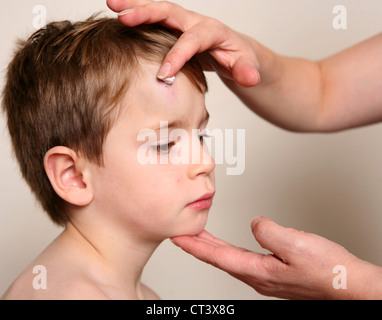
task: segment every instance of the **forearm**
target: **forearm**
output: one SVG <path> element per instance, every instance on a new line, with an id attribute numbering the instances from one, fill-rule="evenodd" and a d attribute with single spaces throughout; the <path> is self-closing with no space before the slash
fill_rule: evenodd
<path id="1" fill-rule="evenodd" d="M 261 117 L 287 130 L 309 132 L 333 132 L 376 123 L 382 120 L 382 78 L 378 76 L 382 71 L 382 33 L 337 54 L 316 62 L 303 59 L 283 57 L 274 53 L 254 40 L 250 39 L 252 47 L 258 59 L 261 82 L 257 87 L 244 88 L 227 79 L 223 79 L 227 86 L 251 109 Z"/>

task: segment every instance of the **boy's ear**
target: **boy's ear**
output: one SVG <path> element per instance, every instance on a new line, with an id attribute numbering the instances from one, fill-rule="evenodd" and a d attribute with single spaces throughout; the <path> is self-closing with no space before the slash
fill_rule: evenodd
<path id="1" fill-rule="evenodd" d="M 77 156 L 77 154 L 72 150 L 66 147 L 59 146 L 51 149 L 47 152 L 44 158 L 44 168 L 54 190 L 60 197 L 69 203 L 79 206 L 85 206 L 91 203 L 93 199 L 93 194 L 89 185 L 86 180 L 85 162 Z"/>

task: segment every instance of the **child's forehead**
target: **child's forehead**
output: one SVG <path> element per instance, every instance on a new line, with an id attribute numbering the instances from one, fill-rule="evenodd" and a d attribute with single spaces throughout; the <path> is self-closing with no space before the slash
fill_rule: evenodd
<path id="1" fill-rule="evenodd" d="M 137 125 L 148 125 L 153 123 L 158 125 L 160 121 L 171 121 L 188 119 L 187 123 L 193 123 L 195 119 L 199 119 L 207 113 L 205 106 L 205 96 L 194 87 L 185 74 L 179 73 L 176 77 L 176 81 L 170 85 L 156 78 L 156 74 L 160 64 L 153 66 L 146 68 L 144 73 L 134 85 L 130 88 L 126 99 L 124 103 L 126 110 L 126 120 L 131 123 L 135 121 Z"/>
<path id="2" fill-rule="evenodd" d="M 133 89 L 130 92 L 130 96 L 135 99 L 139 99 L 143 101 L 150 101 L 152 104 L 157 105 L 161 104 L 164 106 L 178 106 L 179 108 L 186 105 L 199 97 L 200 98 L 204 99 L 204 94 L 200 93 L 184 73 L 180 72 L 177 74 L 173 83 L 168 83 L 157 78 L 157 73 L 161 64 L 157 63 L 144 63 L 142 66 L 142 75 L 138 77 Z"/>
<path id="3" fill-rule="evenodd" d="M 158 79 L 157 74 L 160 67 L 160 62 L 149 62 L 142 60 L 139 65 L 140 69 L 132 77 L 125 96 L 121 105 L 121 116 L 127 120 L 126 124 L 133 127 L 141 127 L 153 122 L 167 121 L 171 121 L 179 119 L 191 118 L 190 124 L 196 118 L 200 118 L 205 112 L 205 95 L 201 93 L 183 72 L 179 72 L 174 83 L 170 85 Z"/>

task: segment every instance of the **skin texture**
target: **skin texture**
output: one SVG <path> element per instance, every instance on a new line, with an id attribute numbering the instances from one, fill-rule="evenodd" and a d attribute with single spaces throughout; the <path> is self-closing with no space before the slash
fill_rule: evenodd
<path id="1" fill-rule="evenodd" d="M 166 57 L 157 76 L 161 78 L 174 76 L 191 56 L 198 53 L 205 70 L 215 70 L 224 83 L 252 110 L 260 116 L 284 129 L 296 132 L 334 132 L 376 123 L 382 120 L 382 79 L 379 75 L 382 71 L 382 33 L 323 60 L 315 61 L 279 56 L 253 39 L 237 32 L 214 19 L 200 15 L 169 2 L 155 2 L 147 0 L 108 0 L 107 4 L 113 11 L 120 12 L 119 19 L 126 25 L 133 26 L 143 23 L 159 23 L 180 31 L 181 37 Z M 382 287 L 375 279 L 381 279 L 381 268 L 356 258 L 339 245 L 321 237 L 282 227 L 263 217 L 256 217 L 251 225 L 256 240 L 273 254 L 263 255 L 230 245 L 204 231 L 196 236 L 174 237 L 173 242 L 192 255 L 225 271 L 249 285 L 262 294 L 284 298 L 305 299 L 366 299 L 381 298 Z M 348 281 L 346 290 L 334 290 L 332 282 L 334 277 L 333 268 L 338 265 L 346 266 Z M 201 53 L 207 50 L 214 59 L 210 59 Z"/>

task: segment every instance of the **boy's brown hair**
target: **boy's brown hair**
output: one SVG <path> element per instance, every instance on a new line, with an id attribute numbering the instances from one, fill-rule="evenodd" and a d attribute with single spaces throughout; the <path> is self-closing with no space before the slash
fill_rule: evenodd
<path id="1" fill-rule="evenodd" d="M 177 38 L 164 28 L 158 25 L 145 25 L 133 28 L 124 26 L 116 19 L 92 17 L 85 21 L 74 23 L 68 21 L 54 22 L 33 34 L 27 41 L 20 42 L 18 50 L 8 68 L 6 83 L 3 93 L 3 104 L 14 151 L 24 178 L 44 209 L 55 223 L 63 226 L 68 218 L 64 209 L 64 201 L 54 191 L 44 169 L 43 160 L 47 151 L 56 146 L 67 146 L 88 160 L 103 165 L 102 149 L 105 139 L 117 116 L 120 103 L 140 69 L 139 64 L 140 59 L 161 63 L 167 53 L 174 44 Z M 204 93 L 208 87 L 201 67 L 196 59 L 191 59 L 182 70 L 197 89 Z"/>

